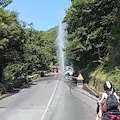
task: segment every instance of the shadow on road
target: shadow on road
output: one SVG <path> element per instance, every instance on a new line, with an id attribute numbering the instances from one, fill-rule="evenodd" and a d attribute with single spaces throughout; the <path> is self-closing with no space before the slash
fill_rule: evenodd
<path id="1" fill-rule="evenodd" d="M 97 93 L 93 92 L 88 86 L 87 88 L 87 84 L 82 84 L 82 83 L 79 85 L 77 85 L 76 81 L 72 80 L 72 77 L 69 77 L 69 79 L 67 78 L 68 79 L 63 78 L 62 81 L 64 82 L 68 85 L 70 89 L 76 90 L 80 91 L 77 89 L 81 89 L 84 90 L 88 92 L 92 95 L 98 98 L 99 97 Z"/>
<path id="2" fill-rule="evenodd" d="M 6 93 L 8 94 L 3 94 L 0 98 L 1 99 L 14 95 L 20 92 L 20 90 L 27 88 L 32 88 L 30 87 L 34 86 L 38 84 L 38 82 L 47 81 L 47 84 L 52 83 L 50 82 L 54 82 L 53 81 L 58 79 L 58 75 L 51 75 L 49 76 L 41 77 L 32 82 L 30 82 L 21 86 L 22 87 L 17 88 L 13 88 L 12 92 Z"/>

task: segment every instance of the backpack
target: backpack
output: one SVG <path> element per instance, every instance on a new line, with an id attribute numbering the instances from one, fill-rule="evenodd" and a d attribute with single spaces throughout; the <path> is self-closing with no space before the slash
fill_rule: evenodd
<path id="1" fill-rule="evenodd" d="M 107 108 L 107 110 L 111 110 L 119 108 L 118 107 L 118 101 L 115 95 L 112 93 L 113 94 L 108 94 L 108 96 L 106 100 Z"/>

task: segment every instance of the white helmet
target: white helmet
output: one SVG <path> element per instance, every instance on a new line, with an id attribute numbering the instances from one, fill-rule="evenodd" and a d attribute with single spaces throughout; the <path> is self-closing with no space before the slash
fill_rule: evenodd
<path id="1" fill-rule="evenodd" d="M 104 90 L 112 90 L 112 84 L 108 81 L 107 80 L 104 84 Z"/>

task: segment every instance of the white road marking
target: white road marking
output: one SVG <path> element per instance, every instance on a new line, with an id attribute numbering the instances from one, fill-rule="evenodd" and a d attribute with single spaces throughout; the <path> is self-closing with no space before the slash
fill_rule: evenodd
<path id="1" fill-rule="evenodd" d="M 44 120 L 44 119 L 46 115 L 50 105 L 51 105 L 53 99 L 58 86 L 59 81 L 59 77 L 56 84 L 56 85 L 53 92 L 51 97 L 44 112 L 41 118 L 40 119 L 40 120 Z"/>

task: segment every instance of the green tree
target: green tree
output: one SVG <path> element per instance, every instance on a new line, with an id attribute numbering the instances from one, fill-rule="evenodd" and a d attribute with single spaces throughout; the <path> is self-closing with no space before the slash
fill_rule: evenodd
<path id="1" fill-rule="evenodd" d="M 12 3 L 12 0 L 0 0 L 0 8 L 3 8 L 7 6 L 11 3 Z"/>
<path id="2" fill-rule="evenodd" d="M 7 79 L 6 80 L 11 82 L 16 83 L 16 80 L 21 86 L 22 82 L 27 82 L 27 76 L 38 71 L 46 70 L 50 69 L 50 65 L 51 63 L 55 64 L 57 61 L 56 56 L 55 45 L 55 41 L 57 34 L 57 27 L 51 29 L 47 31 L 38 31 L 33 28 L 33 23 L 27 24 L 26 22 L 18 20 L 18 15 L 16 11 L 11 12 L 3 8 L 5 7 L 13 1 L 9 0 L 1 0 L 0 3 L 0 83 L 5 81 L 3 80 Z M 26 28 L 29 26 L 31 28 Z"/>
<path id="3" fill-rule="evenodd" d="M 102 63 L 103 62 L 108 58 L 109 58 L 109 42 L 111 39 L 111 32 L 113 27 L 116 22 L 116 18 L 119 10 L 119 0 L 96 0 L 92 1 L 86 0 L 81 1 L 73 0 L 72 3 L 73 3 L 69 10 L 68 8 L 67 14 L 64 20 L 68 24 L 67 29 L 68 33 L 67 38 L 69 42 L 68 43 L 66 50 L 68 57 L 68 59 L 72 62 L 77 66 L 79 64 L 81 68 L 90 68 L 90 66 L 95 67 Z"/>

